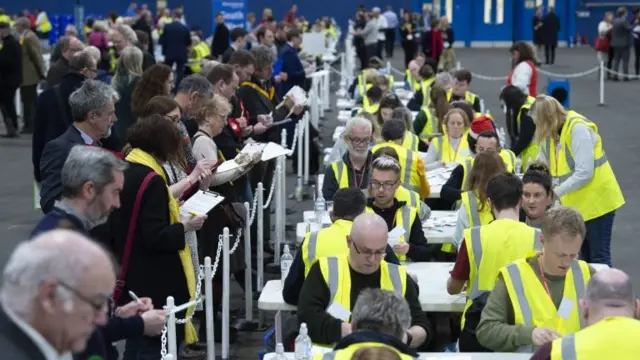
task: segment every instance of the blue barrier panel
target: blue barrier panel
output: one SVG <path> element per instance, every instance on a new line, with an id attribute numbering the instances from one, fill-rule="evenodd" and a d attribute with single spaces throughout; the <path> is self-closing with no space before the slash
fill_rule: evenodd
<path id="1" fill-rule="evenodd" d="M 549 79 L 547 87 L 547 95 L 555 97 L 565 108 L 570 108 L 570 81 L 566 79 Z"/>

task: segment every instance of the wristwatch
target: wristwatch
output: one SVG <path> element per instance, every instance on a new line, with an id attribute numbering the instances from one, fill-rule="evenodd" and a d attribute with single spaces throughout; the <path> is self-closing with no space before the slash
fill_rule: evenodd
<path id="1" fill-rule="evenodd" d="M 410 345 L 412 341 L 413 337 L 411 333 L 407 331 L 406 334 L 406 345 L 409 346 L 410 346 Z"/>

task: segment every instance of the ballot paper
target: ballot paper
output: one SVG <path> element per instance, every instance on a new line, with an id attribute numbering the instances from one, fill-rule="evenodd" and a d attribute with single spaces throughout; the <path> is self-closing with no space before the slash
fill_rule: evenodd
<path id="1" fill-rule="evenodd" d="M 273 142 L 267 143 L 262 152 L 261 161 L 267 161 L 283 155 L 291 155 L 291 150 L 285 148 Z"/>
<path id="2" fill-rule="evenodd" d="M 451 212 L 450 214 L 442 215 L 431 216 L 424 224 L 423 228 L 430 229 L 436 229 L 444 227 L 455 227 L 457 223 L 457 212 Z"/>
<path id="3" fill-rule="evenodd" d="M 388 244 L 392 247 L 396 245 L 400 244 L 400 237 L 404 235 L 405 231 L 402 227 L 398 226 L 397 226 L 389 232 L 388 237 Z"/>
<path id="4" fill-rule="evenodd" d="M 191 215 L 198 216 L 205 215 L 211 210 L 221 203 L 224 199 L 224 197 L 214 192 L 202 190 L 199 190 L 184 203 L 180 209 L 181 215 L 184 217 Z"/>
<path id="5" fill-rule="evenodd" d="M 294 86 L 286 93 L 285 98 L 287 97 L 291 99 L 294 103 L 296 105 L 306 105 L 308 101 L 308 98 L 306 93 L 303 89 L 298 86 Z"/>
<path id="6" fill-rule="evenodd" d="M 34 197 L 34 209 L 41 209 L 40 202 L 41 198 L 40 191 L 40 186 L 34 181 L 33 185 Z"/>
<path id="7" fill-rule="evenodd" d="M 451 175 L 453 169 L 459 164 L 455 163 L 451 167 L 448 163 L 447 166 L 430 170 L 427 173 L 427 178 L 431 186 L 441 186 L 445 184 Z"/>

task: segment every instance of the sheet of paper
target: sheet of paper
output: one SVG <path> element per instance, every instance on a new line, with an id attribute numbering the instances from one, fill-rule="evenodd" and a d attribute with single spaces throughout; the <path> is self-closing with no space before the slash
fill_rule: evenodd
<path id="1" fill-rule="evenodd" d="M 280 156 L 287 155 L 291 154 L 291 151 L 273 142 L 269 142 L 264 148 L 262 154 L 261 161 L 267 161 L 273 159 Z"/>
<path id="2" fill-rule="evenodd" d="M 40 187 L 34 180 L 33 184 L 34 198 L 34 209 L 41 209 L 40 202 L 41 198 L 40 193 Z"/>
<path id="3" fill-rule="evenodd" d="M 269 127 L 277 126 L 282 125 L 283 125 L 292 121 L 292 119 L 290 118 L 288 118 L 277 122 L 275 122 L 269 125 Z"/>
<path id="4" fill-rule="evenodd" d="M 245 145 L 243 149 L 240 152 L 245 153 L 251 156 L 256 153 L 263 151 L 267 144 L 261 143 L 250 143 L 246 145 Z"/>
<path id="5" fill-rule="evenodd" d="M 235 170 L 236 169 L 240 168 L 240 165 L 234 161 L 232 160 L 231 160 L 223 162 L 217 169 L 216 172 L 218 173 L 222 173 Z"/>
<path id="6" fill-rule="evenodd" d="M 393 247 L 394 246 L 400 243 L 400 237 L 404 235 L 406 231 L 401 227 L 397 226 L 389 232 L 388 237 L 388 244 Z"/>
<path id="7" fill-rule="evenodd" d="M 306 105 L 308 101 L 307 95 L 303 89 L 298 86 L 294 86 L 289 90 L 285 96 L 285 98 L 288 97 L 292 99 L 295 105 Z"/>
<path id="8" fill-rule="evenodd" d="M 213 192 L 201 190 L 197 192 L 187 200 L 185 202 L 180 210 L 182 216 L 197 215 L 205 215 L 211 210 L 221 203 L 224 199 L 224 197 L 218 194 Z"/>
<path id="9" fill-rule="evenodd" d="M 331 304 L 327 310 L 327 313 L 335 318 L 339 319 L 347 323 L 351 315 L 350 311 L 345 308 L 340 304 L 335 302 Z"/>

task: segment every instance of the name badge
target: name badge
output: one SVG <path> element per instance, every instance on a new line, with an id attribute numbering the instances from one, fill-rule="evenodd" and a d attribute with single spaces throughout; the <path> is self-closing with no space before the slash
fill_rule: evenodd
<path id="1" fill-rule="evenodd" d="M 568 320 L 573 310 L 574 306 L 574 301 L 570 299 L 566 298 L 563 298 L 560 305 L 558 309 L 558 316 L 566 320 Z"/>
<path id="2" fill-rule="evenodd" d="M 344 322 L 347 322 L 351 315 L 351 312 L 345 308 L 340 304 L 335 302 L 331 304 L 327 310 L 327 313 L 335 318 L 336 318 Z"/>
<path id="3" fill-rule="evenodd" d="M 407 40 L 413 40 L 413 36 L 414 35 L 411 34 L 407 35 Z"/>

